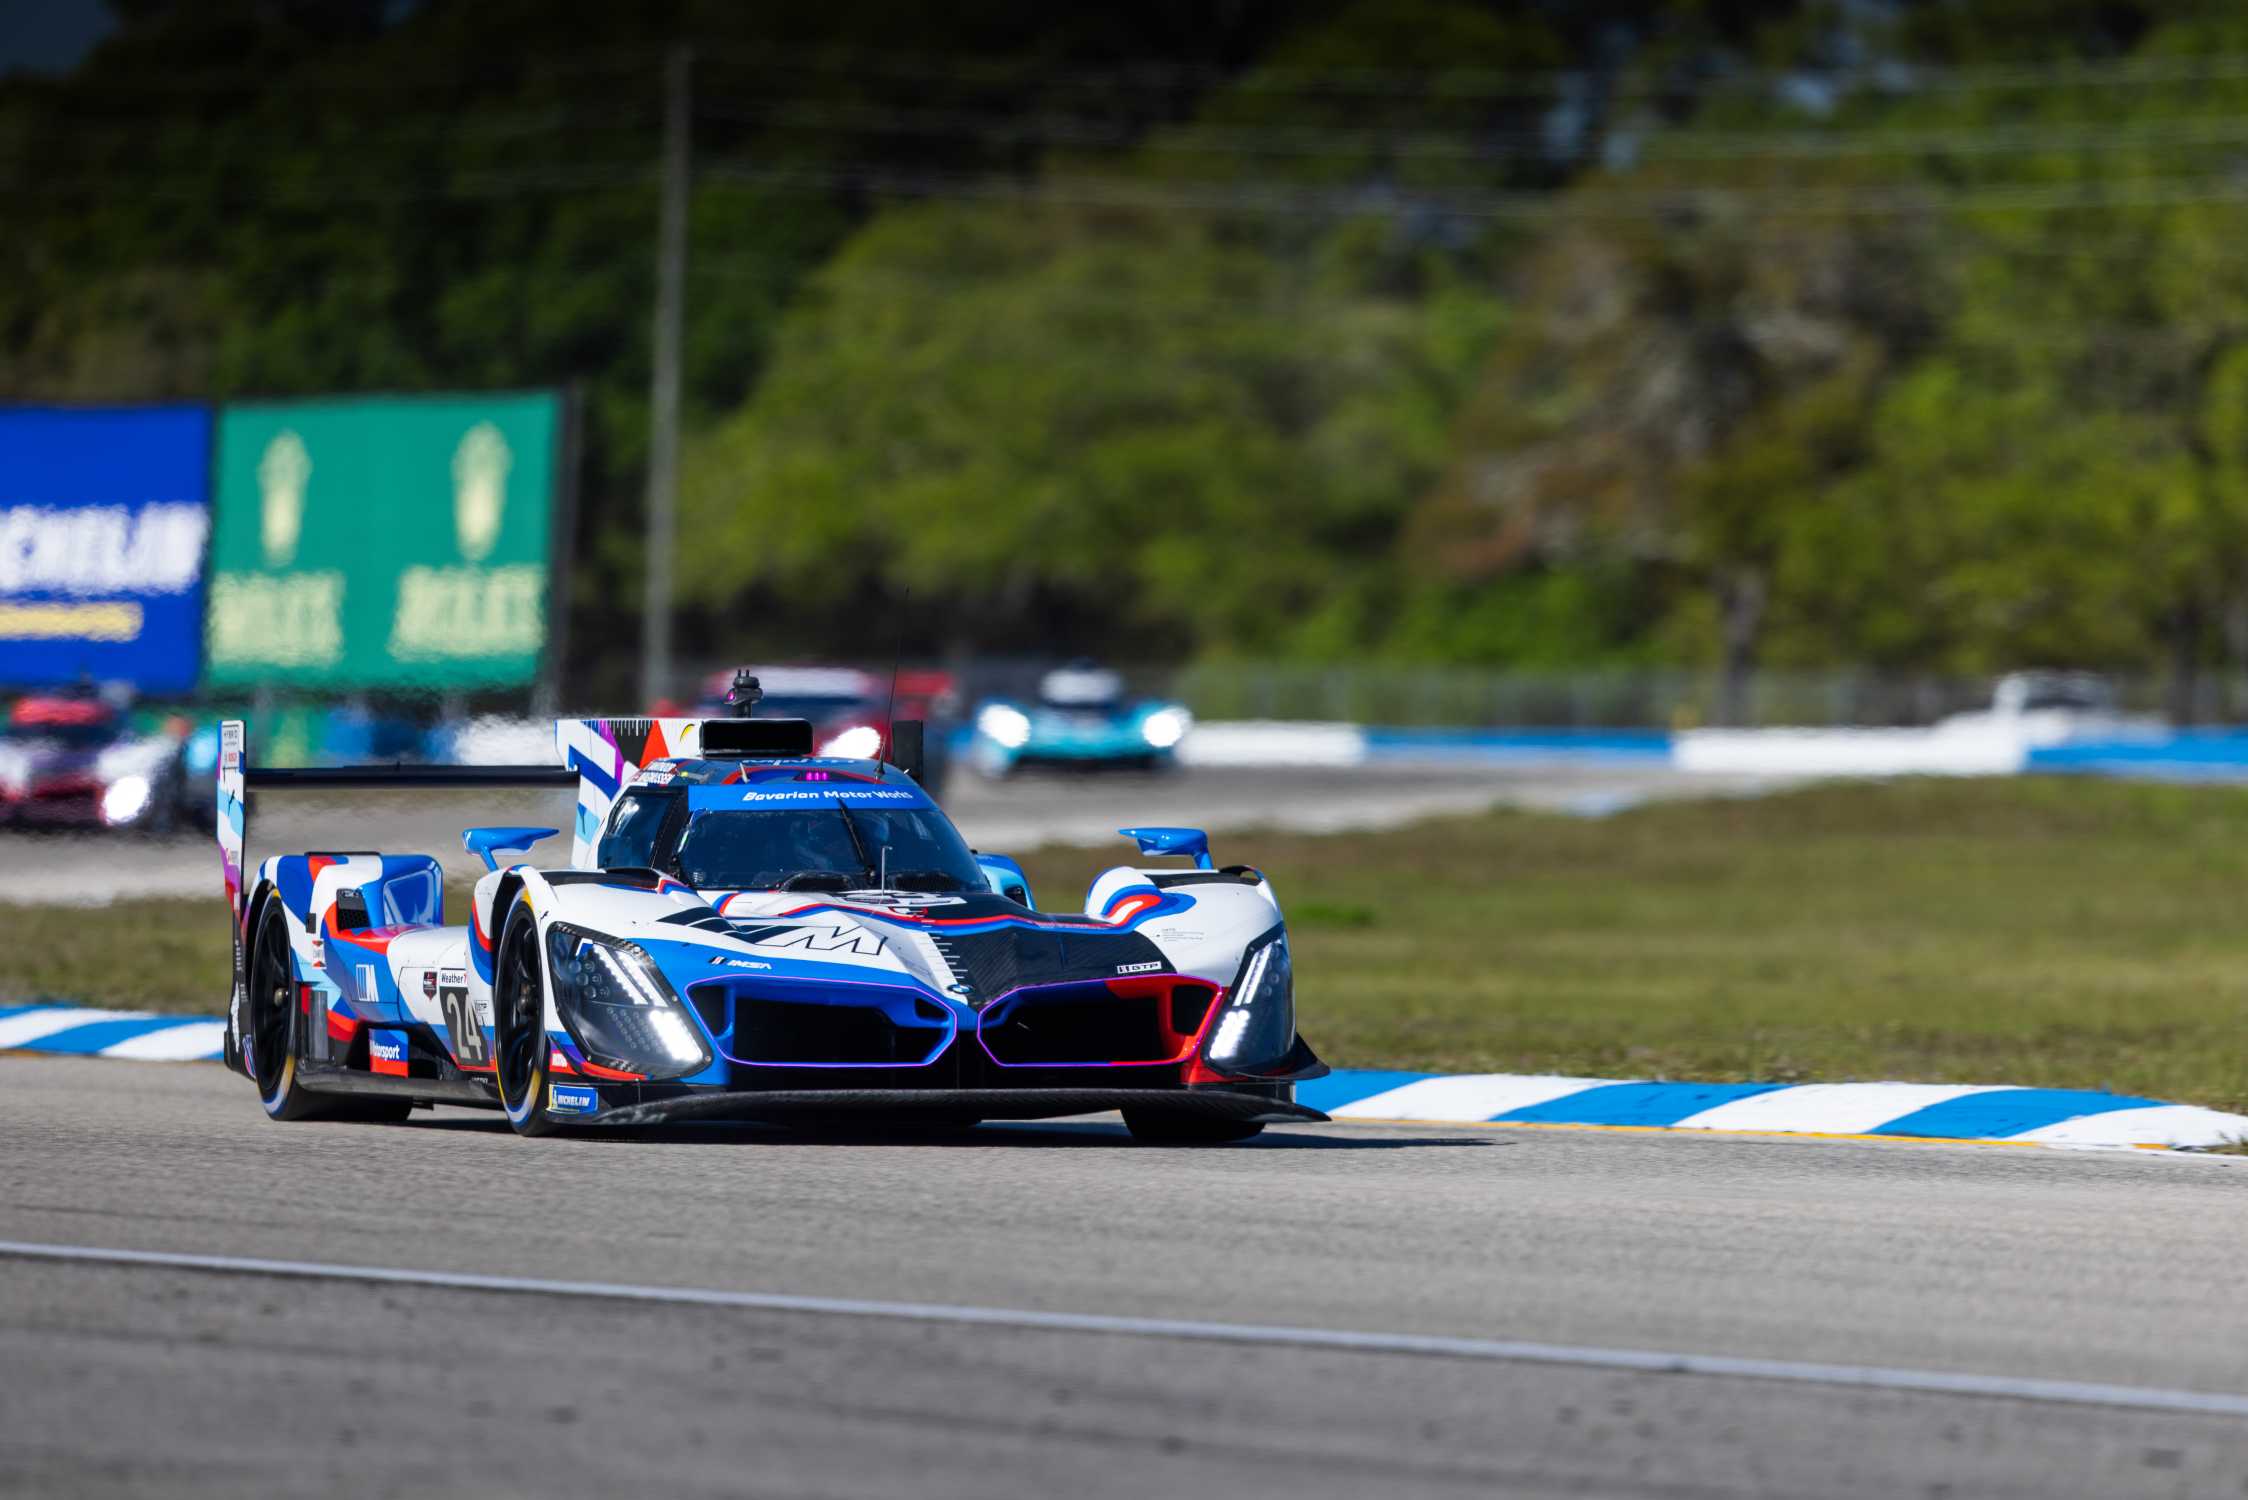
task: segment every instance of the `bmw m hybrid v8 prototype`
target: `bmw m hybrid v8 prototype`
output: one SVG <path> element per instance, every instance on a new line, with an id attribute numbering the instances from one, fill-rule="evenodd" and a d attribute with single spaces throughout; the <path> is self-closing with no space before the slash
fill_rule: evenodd
<path id="1" fill-rule="evenodd" d="M 1198 829 L 1133 828 L 1142 856 L 1186 858 L 1187 867 L 1110 869 L 1095 880 L 1080 912 L 1040 912 L 1015 861 L 972 851 L 917 779 L 919 725 L 898 724 L 896 759 L 816 757 L 805 720 L 728 718 L 559 721 L 560 768 L 409 767 L 366 771 L 262 771 L 244 765 L 242 725 L 223 727 L 217 821 L 237 949 L 224 1057 L 251 1080 L 270 1117 L 402 1118 L 417 1102 L 496 1105 L 521 1134 L 691 1118 L 743 1120 L 920 1118 L 954 1124 L 1120 1110 L 1135 1136 L 1174 1143 L 1240 1140 L 1271 1123 L 1325 1118 L 1293 1102 L 1293 1083 L 1327 1071 L 1296 1033 L 1290 948 L 1277 899 L 1258 870 L 1215 866 Z M 467 828 L 463 842 L 487 864 L 462 919 L 448 921 L 442 868 L 427 853 L 285 853 L 245 866 L 249 794 L 260 787 L 575 785 L 578 797 L 568 865 L 510 861 L 558 832 L 521 826 Z"/>

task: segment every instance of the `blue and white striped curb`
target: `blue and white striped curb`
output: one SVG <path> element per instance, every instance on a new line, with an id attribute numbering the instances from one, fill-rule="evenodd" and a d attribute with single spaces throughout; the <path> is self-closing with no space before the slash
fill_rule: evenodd
<path id="1" fill-rule="evenodd" d="M 1346 1069 L 1297 1087 L 1299 1101 L 1343 1119 L 1407 1120 L 1434 1123 L 1510 1123 L 1990 1141 L 2073 1146 L 2204 1148 L 2248 1140 L 2248 1116 L 2097 1091 L 1896 1083 L 1786 1085 L 1640 1082 L 1534 1075 L 1450 1075 Z M 221 1053 L 222 1019 L 51 1005 L 0 1006 L 0 1050 L 162 1061 L 216 1060 Z"/>
<path id="2" fill-rule="evenodd" d="M 161 1061 L 216 1060 L 221 1054 L 224 1024 L 221 1018 L 154 1014 L 59 1005 L 0 1006 L 0 1049 Z"/>
<path id="3" fill-rule="evenodd" d="M 1989 1141 L 2078 1146 L 2204 1148 L 2248 1140 L 2248 1116 L 2098 1091 L 1897 1083 L 1787 1085 L 1636 1082 L 1558 1076 L 1450 1075 L 1339 1069 L 1328 1077 L 1297 1086 L 1297 1100 L 1339 1118 L 1568 1125 Z"/>

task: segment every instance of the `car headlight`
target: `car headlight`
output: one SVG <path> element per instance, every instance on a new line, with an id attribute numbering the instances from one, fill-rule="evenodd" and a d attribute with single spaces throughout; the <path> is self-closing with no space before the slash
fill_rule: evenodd
<path id="1" fill-rule="evenodd" d="M 1031 730 L 1031 723 L 1027 715 L 1015 708 L 1002 704 L 985 705 L 978 715 L 977 724 L 979 731 L 1004 748 L 1016 750 L 1028 742 Z"/>
<path id="2" fill-rule="evenodd" d="M 103 793 L 100 806 L 101 815 L 106 824 L 115 825 L 130 823 L 148 808 L 152 795 L 152 785 L 148 778 L 138 775 L 127 775 L 111 783 Z"/>
<path id="3" fill-rule="evenodd" d="M 1148 745 L 1157 749 L 1168 749 L 1177 745 L 1191 726 L 1191 717 L 1185 709 L 1177 707 L 1166 707 L 1153 712 L 1141 724 L 1141 734 Z"/>
<path id="4" fill-rule="evenodd" d="M 1290 1051 L 1295 1035 L 1291 957 L 1284 929 L 1277 928 L 1250 947 L 1204 1051 L 1209 1062 L 1221 1069 L 1238 1072 L 1277 1063 Z"/>
<path id="5" fill-rule="evenodd" d="M 699 1033 L 647 952 L 636 944 L 601 938 L 559 922 L 547 934 L 551 974 L 562 1019 L 588 1059 L 608 1068 L 642 1074 L 651 1079 L 673 1078 L 696 1072 L 709 1063 L 710 1054 Z"/>
<path id="6" fill-rule="evenodd" d="M 825 756 L 852 759 L 870 759 L 879 754 L 883 747 L 882 734 L 871 725 L 858 725 L 844 730 L 827 742 L 820 753 Z"/>

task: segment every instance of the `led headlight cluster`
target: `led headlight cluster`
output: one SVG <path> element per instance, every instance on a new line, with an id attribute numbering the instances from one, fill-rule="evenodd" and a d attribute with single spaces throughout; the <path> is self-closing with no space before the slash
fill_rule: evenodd
<path id="1" fill-rule="evenodd" d="M 1271 1065 L 1286 1056 L 1295 1037 L 1291 959 L 1284 929 L 1276 928 L 1251 946 L 1210 1037 L 1205 1054 L 1210 1063 L 1224 1070 L 1239 1071 Z"/>
<path id="2" fill-rule="evenodd" d="M 608 1068 L 638 1073 L 653 1079 L 680 1077 L 708 1065 L 710 1054 L 701 1036 L 647 952 L 636 944 L 600 938 L 570 925 L 556 923 L 547 933 L 551 975 L 563 1021 L 590 1060 Z"/>

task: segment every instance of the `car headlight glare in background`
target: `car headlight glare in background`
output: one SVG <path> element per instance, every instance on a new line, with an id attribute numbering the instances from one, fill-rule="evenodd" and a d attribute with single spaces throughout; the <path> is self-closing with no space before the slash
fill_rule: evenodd
<path id="1" fill-rule="evenodd" d="M 549 929 L 547 938 L 551 971 L 564 1022 L 589 1057 L 603 1065 L 656 1078 L 679 1077 L 707 1065 L 710 1054 L 649 955 L 636 944 L 607 940 L 559 922 Z"/>
<path id="2" fill-rule="evenodd" d="M 1176 746 L 1184 737 L 1192 722 L 1191 715 L 1183 708 L 1174 706 L 1160 709 L 1149 715 L 1141 724 L 1141 733 L 1147 744 L 1155 749 L 1167 749 Z"/>
<path id="3" fill-rule="evenodd" d="M 829 740 L 820 753 L 826 756 L 851 759 L 872 759 L 882 751 L 882 737 L 879 731 L 870 725 L 858 725 L 844 730 Z"/>
<path id="4" fill-rule="evenodd" d="M 1029 740 L 1032 725 L 1027 715 L 1010 706 L 1002 704 L 988 704 L 979 712 L 977 720 L 977 729 L 1005 749 L 1019 749 Z"/>
<path id="5" fill-rule="evenodd" d="M 103 794 L 100 806 L 101 816 L 106 823 L 116 825 L 128 823 L 139 817 L 149 806 L 153 788 L 147 777 L 129 774 L 110 784 Z"/>

